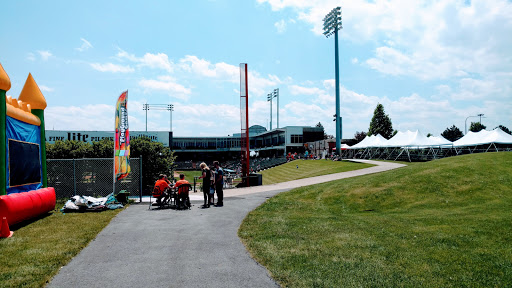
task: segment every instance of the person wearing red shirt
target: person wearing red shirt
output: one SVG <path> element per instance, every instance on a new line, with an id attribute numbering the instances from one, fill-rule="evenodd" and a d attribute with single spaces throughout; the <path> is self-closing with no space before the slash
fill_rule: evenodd
<path id="1" fill-rule="evenodd" d="M 164 203 L 169 197 L 167 190 L 172 187 L 170 187 L 169 182 L 166 178 L 166 175 L 162 174 L 160 174 L 158 179 L 155 184 L 153 192 L 153 197 L 157 198 L 156 202 L 159 204 L 162 202 L 162 198 L 164 199 Z"/>
<path id="2" fill-rule="evenodd" d="M 190 183 L 186 180 L 185 179 L 185 175 L 183 174 L 179 174 L 180 180 L 178 180 L 174 186 L 174 188 L 177 188 L 178 192 L 178 198 L 182 200 L 178 202 L 181 204 L 178 206 L 183 206 L 181 205 L 186 204 L 189 209 L 191 207 L 189 198 L 188 197 L 188 189 L 185 191 L 181 189 L 179 189 L 180 186 L 186 184 L 190 187 Z"/>

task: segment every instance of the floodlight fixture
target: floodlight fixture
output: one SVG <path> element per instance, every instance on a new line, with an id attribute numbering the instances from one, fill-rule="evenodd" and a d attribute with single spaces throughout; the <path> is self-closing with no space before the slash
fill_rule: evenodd
<path id="1" fill-rule="evenodd" d="M 174 105 L 172 104 L 149 104 L 145 103 L 144 105 L 143 103 L 143 110 L 146 111 L 146 133 L 147 131 L 147 111 L 150 110 L 166 110 L 170 112 L 170 132 L 172 132 L 172 113 L 174 110 Z"/>
<path id="2" fill-rule="evenodd" d="M 327 37 L 328 37 L 336 33 L 337 33 L 338 30 L 342 29 L 341 7 L 337 7 L 333 9 L 323 18 L 324 23 L 323 30 L 324 30 L 323 34 Z"/>

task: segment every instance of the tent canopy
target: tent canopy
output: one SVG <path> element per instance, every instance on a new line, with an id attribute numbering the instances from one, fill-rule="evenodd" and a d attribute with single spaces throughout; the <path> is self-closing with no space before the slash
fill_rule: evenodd
<path id="1" fill-rule="evenodd" d="M 469 131 L 466 135 L 453 143 L 453 147 L 473 146 L 489 144 L 493 143 L 500 144 L 512 144 L 512 135 L 508 134 L 499 128 L 497 128 L 491 131 L 486 130 L 482 130 L 478 132 L 473 132 Z"/>
<path id="2" fill-rule="evenodd" d="M 447 146 L 452 147 L 458 147 L 484 145 L 493 143 L 498 144 L 508 144 L 512 145 L 512 135 L 508 134 L 499 128 L 497 128 L 491 131 L 483 130 L 476 132 L 469 132 L 462 138 L 454 142 L 448 140 L 441 136 L 435 136 L 427 137 L 418 130 L 414 131 L 399 131 L 391 139 L 387 140 L 380 135 L 369 136 L 365 137 L 362 141 L 350 147 L 350 149 L 378 148 L 395 147 L 404 147 L 416 148 L 439 147 Z"/>

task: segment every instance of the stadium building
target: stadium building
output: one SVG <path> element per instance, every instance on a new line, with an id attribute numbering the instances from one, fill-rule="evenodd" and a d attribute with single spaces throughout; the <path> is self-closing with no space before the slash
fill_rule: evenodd
<path id="1" fill-rule="evenodd" d="M 226 160 L 240 157 L 241 149 L 241 133 L 236 133 L 231 136 L 207 137 L 173 137 L 173 132 L 159 131 L 130 131 L 130 138 L 134 138 L 146 136 L 155 141 L 161 142 L 164 146 L 169 147 L 174 151 L 178 161 L 190 160 L 197 161 L 202 161 L 211 159 Z M 250 150 L 262 157 L 283 157 L 288 153 L 302 153 L 306 150 L 304 144 L 306 143 L 324 139 L 324 131 L 322 127 L 297 126 L 288 126 L 267 131 L 265 127 L 258 125 L 253 125 L 249 129 Z M 106 138 L 114 140 L 114 131 L 80 131 L 46 130 L 46 141 L 53 144 L 58 140 L 74 140 L 86 142 L 92 142 L 99 141 Z"/>

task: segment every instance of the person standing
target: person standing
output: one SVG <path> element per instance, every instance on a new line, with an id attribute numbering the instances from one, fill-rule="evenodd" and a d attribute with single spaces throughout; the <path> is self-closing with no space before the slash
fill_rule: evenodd
<path id="1" fill-rule="evenodd" d="M 223 170 L 220 166 L 218 161 L 213 161 L 213 165 L 215 169 L 215 188 L 217 195 L 217 202 L 216 207 L 222 207 L 223 205 L 223 187 L 224 181 L 223 177 L 224 175 Z"/>
<path id="2" fill-rule="evenodd" d="M 202 176 L 199 177 L 199 179 L 203 179 L 203 183 L 202 187 L 204 198 L 204 203 L 203 208 L 210 208 L 211 198 L 210 189 L 211 185 L 211 172 L 208 166 L 204 162 L 200 164 L 200 168 L 202 169 Z"/>

